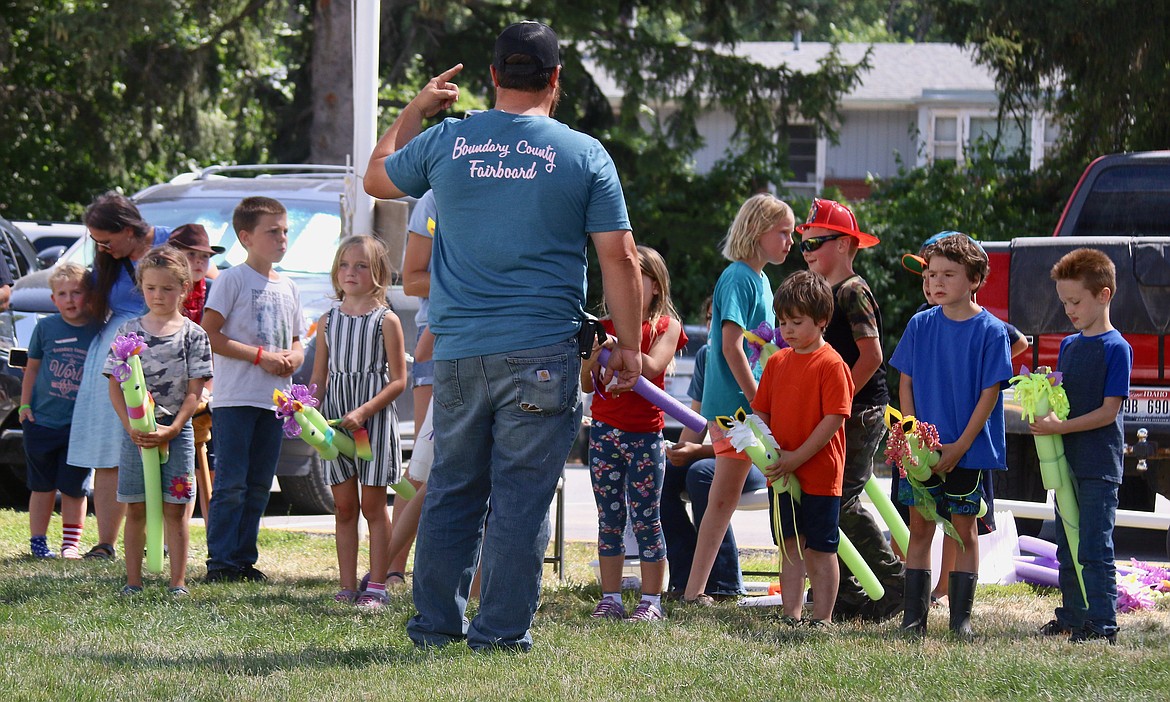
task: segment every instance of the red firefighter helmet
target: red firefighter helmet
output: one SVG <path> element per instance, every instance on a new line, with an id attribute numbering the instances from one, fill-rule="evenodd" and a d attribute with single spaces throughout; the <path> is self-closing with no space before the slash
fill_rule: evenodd
<path id="1" fill-rule="evenodd" d="M 859 243 L 859 248 L 865 248 L 874 246 L 880 243 L 880 239 L 872 234 L 861 232 L 854 214 L 849 208 L 835 201 L 824 199 L 814 198 L 806 222 L 796 227 L 796 231 L 802 234 L 810 228 L 820 228 L 840 232 L 856 238 Z"/>

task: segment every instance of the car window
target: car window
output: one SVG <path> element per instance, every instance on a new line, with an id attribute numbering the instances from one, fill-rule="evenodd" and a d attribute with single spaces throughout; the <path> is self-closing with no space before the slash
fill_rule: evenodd
<path id="1" fill-rule="evenodd" d="M 321 252 L 335 250 L 341 231 L 340 202 L 282 200 L 288 211 L 289 235 L 289 250 L 276 270 L 292 273 L 329 273 L 332 265 L 332 255 L 322 257 Z M 208 198 L 186 200 L 160 200 L 137 203 L 145 221 L 160 225 L 173 227 L 186 223 L 199 223 L 205 227 L 212 242 L 225 248 L 225 254 L 213 257 L 212 264 L 221 267 L 238 265 L 246 259 L 246 251 L 237 238 L 230 223 L 232 212 L 239 200 L 235 198 L 219 201 Z"/>
<path id="2" fill-rule="evenodd" d="M 22 254 L 20 247 L 13 241 L 11 233 L 3 229 L 3 252 L 4 262 L 7 266 L 13 281 L 17 280 L 31 270 L 31 263 Z"/>
<path id="3" fill-rule="evenodd" d="M 1083 207 L 1076 221 L 1076 229 L 1068 233 L 1079 236 L 1170 236 L 1170 219 L 1164 215 L 1170 208 L 1170 164 L 1159 163 L 1141 164 L 1126 162 L 1102 171 L 1092 184 L 1085 198 Z"/>
<path id="4" fill-rule="evenodd" d="M 281 200 L 288 210 L 289 230 L 289 250 L 277 270 L 290 273 L 330 274 L 333 255 L 322 256 L 321 251 L 335 251 L 341 231 L 340 203 L 309 201 Z M 241 264 L 246 258 L 246 251 L 238 240 L 230 223 L 232 212 L 239 200 L 235 198 L 219 201 L 208 198 L 186 200 L 160 200 L 137 203 L 145 220 L 153 224 L 172 228 L 187 223 L 197 223 L 204 226 L 212 243 L 225 247 L 225 254 L 212 257 L 212 264 L 221 268 Z M 86 236 L 73 245 L 62 258 L 88 267 L 92 265 L 94 248 Z"/>

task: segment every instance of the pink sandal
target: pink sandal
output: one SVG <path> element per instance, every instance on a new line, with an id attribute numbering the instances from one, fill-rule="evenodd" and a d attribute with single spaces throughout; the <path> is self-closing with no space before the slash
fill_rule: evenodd
<path id="1" fill-rule="evenodd" d="M 335 602 L 347 604 L 354 604 L 358 598 L 360 593 L 354 590 L 348 589 L 342 589 L 333 597 Z"/>

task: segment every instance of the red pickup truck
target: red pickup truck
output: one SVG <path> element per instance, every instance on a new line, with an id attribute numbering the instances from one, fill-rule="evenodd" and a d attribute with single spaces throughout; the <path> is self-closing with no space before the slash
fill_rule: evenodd
<path id="1" fill-rule="evenodd" d="M 1125 475 L 1120 494 L 1120 509 L 1152 511 L 1158 493 L 1170 498 L 1170 377 L 1167 373 L 1167 335 L 1170 331 L 1170 151 L 1108 155 L 1091 162 L 1076 186 L 1052 237 L 1024 237 L 1005 242 L 983 242 L 991 261 L 991 273 L 978 298 L 980 304 L 1027 335 L 1032 346 L 1024 358 L 1029 367 L 1055 366 L 1061 339 L 1074 331 L 1058 300 L 1048 271 L 1063 254 L 1080 247 L 1094 247 L 1107 253 L 1117 266 L 1118 288 L 1111 306 L 1111 321 L 1134 348 L 1131 394 L 1122 409 L 1126 442 Z M 1009 390 L 1005 403 L 1009 470 L 996 476 L 995 497 L 1044 502 L 1033 441 Z"/>

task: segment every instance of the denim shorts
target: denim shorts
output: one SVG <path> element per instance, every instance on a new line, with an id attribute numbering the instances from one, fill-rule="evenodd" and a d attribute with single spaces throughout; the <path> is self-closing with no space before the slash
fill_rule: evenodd
<path id="1" fill-rule="evenodd" d="M 192 500 L 194 493 L 194 444 L 192 427 L 189 420 L 177 437 L 170 442 L 168 461 L 160 466 L 163 502 L 175 504 L 187 504 Z M 136 503 L 145 502 L 146 492 L 140 448 L 128 436 L 124 435 L 118 473 L 117 502 Z M 171 418 L 159 419 L 159 424 L 168 424 Z"/>
<path id="2" fill-rule="evenodd" d="M 434 384 L 434 372 L 433 349 L 432 351 L 432 359 L 424 361 L 415 360 L 412 364 L 412 387 L 431 386 Z M 424 325 L 418 328 L 416 335 L 416 349 L 419 340 L 428 327 Z"/>
<path id="3" fill-rule="evenodd" d="M 838 552 L 839 536 L 839 516 L 841 500 L 840 496 L 823 496 L 804 494 L 800 504 L 796 504 L 786 495 L 781 495 L 778 500 L 779 506 L 778 520 L 783 538 L 790 538 L 800 534 L 806 538 L 805 548 L 819 552 L 832 553 Z"/>
<path id="4" fill-rule="evenodd" d="M 66 461 L 71 427 L 55 428 L 45 428 L 33 422 L 21 422 L 27 470 L 27 484 L 30 491 L 37 492 L 48 492 L 59 491 L 64 495 L 75 498 L 79 498 L 85 495 L 84 485 L 91 469 L 69 465 Z"/>

